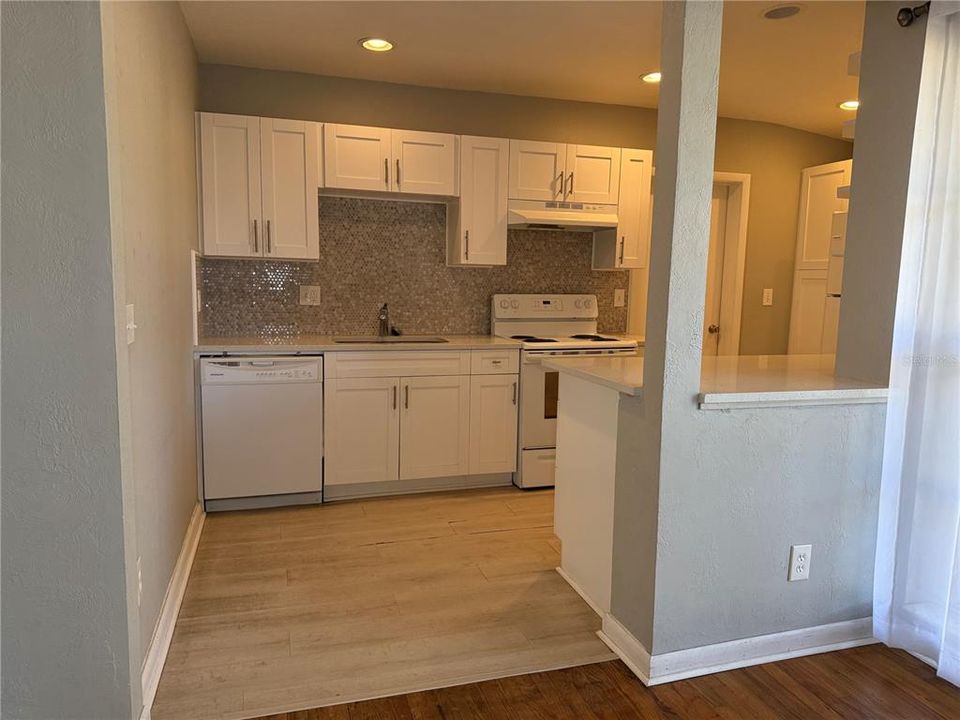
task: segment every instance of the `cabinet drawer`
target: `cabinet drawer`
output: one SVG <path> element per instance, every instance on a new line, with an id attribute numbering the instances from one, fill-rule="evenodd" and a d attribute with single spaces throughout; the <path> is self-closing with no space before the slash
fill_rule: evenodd
<path id="1" fill-rule="evenodd" d="M 519 372 L 519 351 L 515 349 L 505 349 L 503 350 L 493 350 L 473 351 L 471 359 L 471 374 L 475 375 L 492 374 L 515 374 Z"/>
<path id="2" fill-rule="evenodd" d="M 341 352 L 325 353 L 324 379 L 337 378 L 438 376 L 451 375 L 466 375 L 470 373 L 470 353 L 466 351 L 374 351 L 370 352 Z"/>

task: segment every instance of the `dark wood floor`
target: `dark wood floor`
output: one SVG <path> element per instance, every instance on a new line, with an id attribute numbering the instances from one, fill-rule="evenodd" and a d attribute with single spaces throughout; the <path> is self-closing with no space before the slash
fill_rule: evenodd
<path id="1" fill-rule="evenodd" d="M 456 719 L 511 720 L 559 718 L 712 720 L 809 719 L 825 718 L 849 720 L 854 718 L 891 719 L 960 718 L 960 690 L 936 677 L 932 669 L 906 653 L 876 645 L 773 663 L 647 688 L 642 685 L 620 661 L 614 661 L 337 706 L 269 716 L 256 720 L 452 720 Z"/>

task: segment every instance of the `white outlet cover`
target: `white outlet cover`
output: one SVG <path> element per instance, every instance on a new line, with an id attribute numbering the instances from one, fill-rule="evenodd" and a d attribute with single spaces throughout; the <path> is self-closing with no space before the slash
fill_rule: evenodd
<path id="1" fill-rule="evenodd" d="M 624 307 L 625 303 L 625 289 L 615 289 L 614 294 L 614 307 Z"/>
<path id="2" fill-rule="evenodd" d="M 812 545 L 807 544 L 805 545 L 792 545 L 790 549 L 790 554 L 788 574 L 788 582 L 799 581 L 809 579 Z"/>
<path id="3" fill-rule="evenodd" d="M 126 316 L 126 340 L 128 345 L 133 343 L 135 340 L 135 331 L 137 327 L 135 323 L 134 304 L 128 304 L 125 306 Z"/>
<path id="4" fill-rule="evenodd" d="M 762 306 L 773 306 L 773 288 L 764 288 L 762 294 Z"/>
<path id="5" fill-rule="evenodd" d="M 321 305 L 321 286 L 301 285 L 299 288 L 299 305 Z"/>

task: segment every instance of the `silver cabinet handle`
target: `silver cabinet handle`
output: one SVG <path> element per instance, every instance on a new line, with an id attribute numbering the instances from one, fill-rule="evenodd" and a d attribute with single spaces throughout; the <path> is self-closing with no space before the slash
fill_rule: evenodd
<path id="1" fill-rule="evenodd" d="M 621 242 L 619 258 L 619 264 L 622 265 L 624 261 L 625 243 L 625 236 L 621 236 Z"/>
<path id="2" fill-rule="evenodd" d="M 469 230 L 465 230 L 465 260 L 469 260 Z"/>
<path id="3" fill-rule="evenodd" d="M 574 174 L 572 171 L 569 175 L 569 186 L 568 193 L 571 197 L 574 192 Z"/>
<path id="4" fill-rule="evenodd" d="M 396 160 L 396 181 L 398 188 L 401 183 L 401 169 L 400 160 L 398 157 Z"/>
<path id="5" fill-rule="evenodd" d="M 395 411 L 397 408 L 397 386 L 398 385 L 394 384 L 392 389 L 393 391 L 393 401 L 392 406 Z"/>
<path id="6" fill-rule="evenodd" d="M 259 253 L 258 227 L 258 223 L 257 219 L 253 219 L 253 247 L 254 253 Z"/>
<path id="7" fill-rule="evenodd" d="M 409 408 L 409 385 L 404 385 L 404 408 L 407 409 Z"/>
<path id="8" fill-rule="evenodd" d="M 268 219 L 266 222 L 266 232 L 265 236 L 266 240 L 266 250 L 267 254 L 272 254 L 271 225 L 271 221 Z"/>
<path id="9" fill-rule="evenodd" d="M 517 403 L 517 383 L 515 380 L 513 383 L 513 392 L 512 401 L 515 406 Z"/>
<path id="10" fill-rule="evenodd" d="M 384 158 L 384 179 L 385 185 L 389 185 L 389 163 L 387 158 Z"/>
<path id="11" fill-rule="evenodd" d="M 565 195 L 565 176 L 562 170 L 558 178 L 558 186 L 557 195 Z"/>

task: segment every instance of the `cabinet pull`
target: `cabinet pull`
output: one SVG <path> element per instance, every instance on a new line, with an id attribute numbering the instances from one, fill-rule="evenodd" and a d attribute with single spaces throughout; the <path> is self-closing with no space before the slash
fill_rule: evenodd
<path id="1" fill-rule="evenodd" d="M 401 182 L 401 169 L 400 160 L 398 157 L 396 160 L 396 182 L 399 189 Z"/>
<path id="2" fill-rule="evenodd" d="M 266 250 L 267 254 L 272 254 L 271 228 L 271 221 L 268 219 L 266 222 L 266 234 L 265 232 L 266 240 Z"/>
<path id="3" fill-rule="evenodd" d="M 395 384 L 392 389 L 393 389 L 393 401 L 392 406 L 395 411 L 397 408 L 397 385 Z"/>
<path id="4" fill-rule="evenodd" d="M 571 197 L 574 192 L 574 174 L 572 171 L 569 175 L 569 186 L 568 193 Z"/>
<path id="5" fill-rule="evenodd" d="M 404 408 L 407 409 L 409 408 L 409 385 L 404 385 Z"/>
<path id="6" fill-rule="evenodd" d="M 517 383 L 515 380 L 513 383 L 513 392 L 512 401 L 515 406 L 517 403 Z"/>
<path id="7" fill-rule="evenodd" d="M 625 241 L 625 236 L 621 236 L 621 242 L 619 258 L 619 264 L 622 265 L 624 261 Z"/>
<path id="8" fill-rule="evenodd" d="M 387 158 L 384 158 L 384 179 L 385 185 L 389 185 L 389 163 Z"/>
<path id="9" fill-rule="evenodd" d="M 469 260 L 469 230 L 465 230 L 465 260 Z"/>
<path id="10" fill-rule="evenodd" d="M 557 195 L 565 195 L 565 175 L 562 170 L 558 178 L 558 186 Z"/>
<path id="11" fill-rule="evenodd" d="M 257 219 L 253 219 L 253 247 L 254 253 L 259 253 L 258 227 L 258 223 Z"/>

